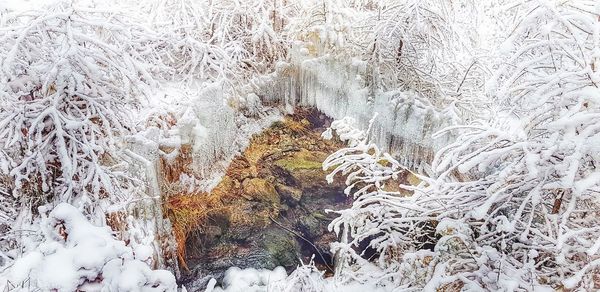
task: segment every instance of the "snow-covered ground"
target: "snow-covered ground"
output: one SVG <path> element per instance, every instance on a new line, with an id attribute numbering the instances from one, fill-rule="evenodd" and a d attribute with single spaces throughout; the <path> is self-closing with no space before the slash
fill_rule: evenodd
<path id="1" fill-rule="evenodd" d="M 43 239 L 35 249 L 26 253 L 0 274 L 0 291 L 30 291 L 37 289 L 45 291 L 175 291 L 177 287 L 174 276 L 169 270 L 151 270 L 153 251 L 151 247 L 142 245 L 135 242 L 124 242 L 116 239 L 109 227 L 100 227 L 92 225 L 74 206 L 64 203 L 58 205 L 46 215 L 42 217 L 39 226 L 43 235 Z"/>
<path id="2" fill-rule="evenodd" d="M 288 275 L 283 267 L 278 267 L 273 270 L 241 269 L 234 267 L 230 268 L 226 273 L 222 286 L 218 286 L 214 280 L 210 282 L 205 292 L 259 292 L 282 291 L 304 291 L 309 292 L 313 291 L 342 292 L 361 292 L 365 291 L 376 292 L 388 292 L 393 290 L 393 287 L 385 287 L 374 284 L 344 283 L 336 283 L 336 279 L 332 277 L 328 278 L 323 278 L 323 273 L 318 271 L 314 266 L 307 265 L 298 267 L 292 274 Z"/>

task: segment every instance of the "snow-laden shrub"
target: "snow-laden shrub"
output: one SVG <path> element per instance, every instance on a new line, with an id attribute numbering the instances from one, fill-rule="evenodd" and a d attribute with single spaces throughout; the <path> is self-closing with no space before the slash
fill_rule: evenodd
<path id="1" fill-rule="evenodd" d="M 471 210 L 468 205 L 454 205 L 443 191 L 432 191 L 445 183 L 447 188 L 457 185 L 452 182 L 437 183 L 432 179 L 422 176 L 417 177 L 424 181 L 417 186 L 409 186 L 406 177 L 408 171 L 390 155 L 381 151 L 376 145 L 370 142 L 368 132 L 357 130 L 349 118 L 332 123 L 332 127 L 342 140 L 348 140 L 350 146 L 334 153 L 325 160 L 323 167 L 331 171 L 327 178 L 330 182 L 336 174 L 346 176 L 346 193 L 355 199 L 350 209 L 335 211 L 340 216 L 332 221 L 329 228 L 337 233 L 341 240 L 331 246 L 336 258 L 336 277 L 339 284 L 358 282 L 366 285 L 376 283 L 380 288 L 393 287 L 410 290 L 463 289 L 467 291 L 495 290 L 507 287 L 526 289 L 539 289 L 543 286 L 531 276 L 532 264 L 521 266 L 516 262 L 507 260 L 504 250 L 487 242 L 478 241 L 483 234 L 478 229 L 481 223 L 470 221 L 459 212 Z M 469 203 L 469 197 L 460 197 L 458 202 L 464 204 Z M 534 252 L 529 256 L 538 256 Z"/>
<path id="2" fill-rule="evenodd" d="M 63 203 L 56 206 L 46 217 L 42 218 L 40 225 L 44 235 L 44 239 L 35 250 L 27 253 L 16 261 L 4 274 L 10 282 L 1 284 L 11 291 L 30 291 L 35 288 L 44 291 L 176 291 L 177 288 L 173 274 L 165 270 L 152 270 L 150 266 L 152 251 L 150 247 L 116 240 L 109 227 L 100 227 L 92 225 L 81 212 L 71 205 Z"/>
<path id="3" fill-rule="evenodd" d="M 183 79 L 189 82 L 196 80 L 222 80 L 233 83 L 243 81 L 254 73 L 265 73 L 274 68 L 276 62 L 284 58 L 287 50 L 282 33 L 288 18 L 291 4 L 285 4 L 275 1 L 193 1 L 153 0 L 141 3 L 141 11 L 146 14 L 151 26 L 162 34 L 169 37 L 170 41 L 165 43 L 165 50 L 161 52 L 166 63 L 175 69 L 176 74 L 169 77 L 175 80 Z M 163 74 L 168 78 L 169 73 Z"/>
<path id="4" fill-rule="evenodd" d="M 154 51 L 160 40 L 131 16 L 92 1 L 71 1 L 57 0 L 29 11 L 9 10 L 2 15 L 3 28 L 0 32 L 0 201 L 0 255 L 10 262 L 16 254 L 5 256 L 6 251 L 24 246 L 25 237 L 36 234 L 27 227 L 38 215 L 37 206 L 67 202 L 79 207 L 94 223 L 104 223 L 106 213 L 124 209 L 143 188 L 143 182 L 139 180 L 124 156 L 122 138 L 137 131 L 134 118 L 140 101 L 150 97 L 156 83 L 152 77 L 162 66 Z"/>
<path id="5" fill-rule="evenodd" d="M 10 183 L 3 185 L 6 191 L 16 197 L 23 197 L 22 203 L 37 206 L 49 201 L 68 202 L 87 208 L 87 212 L 94 213 L 101 201 L 112 202 L 126 201 L 132 181 L 121 159 L 118 138 L 133 132 L 132 112 L 141 97 L 147 96 L 154 83 L 152 72 L 158 63 L 152 53 L 155 36 L 128 17 L 98 8 L 79 8 L 63 1 L 46 9 L 10 14 L 11 19 L 0 33 L 0 172 Z"/>
<path id="6" fill-rule="evenodd" d="M 299 266 L 289 275 L 282 281 L 273 282 L 269 287 L 270 291 L 293 292 L 319 292 L 331 290 L 326 287 L 326 282 L 324 279 L 324 272 L 318 270 L 311 258 L 311 262 Z"/>
<path id="7" fill-rule="evenodd" d="M 142 12 L 152 28 L 163 35 L 165 41 L 164 46 L 158 53 L 163 57 L 164 61 L 173 70 L 161 72 L 163 78 L 176 81 L 183 79 L 188 82 L 196 80 L 213 80 L 230 77 L 229 64 L 229 57 L 222 47 L 211 41 L 211 14 L 213 10 L 208 8 L 208 3 L 201 1 L 193 1 L 153 0 L 138 3 Z"/>
<path id="8" fill-rule="evenodd" d="M 380 67 L 383 86 L 397 86 L 399 80 L 401 86 L 412 89 L 433 98 L 443 92 L 456 91 L 461 78 L 465 73 L 471 61 L 467 53 L 473 41 L 468 38 L 465 31 L 458 29 L 459 18 L 457 9 L 467 1 L 460 1 L 459 5 L 448 1 L 432 0 L 428 1 L 408 0 L 395 4 L 382 5 L 380 14 L 371 16 L 379 20 L 370 20 L 375 23 L 371 46 L 374 62 Z M 470 8 L 474 5 L 464 5 Z"/>
<path id="9" fill-rule="evenodd" d="M 328 227 L 339 235 L 341 241 L 332 245 L 332 250 L 336 255 L 336 268 L 337 276 L 341 282 L 354 281 L 365 283 L 381 278 L 381 285 L 385 286 L 396 281 L 399 286 L 400 279 L 386 275 L 398 272 L 398 257 L 413 250 L 420 236 L 427 235 L 423 229 L 426 225 L 419 227 L 416 223 L 420 219 L 411 217 L 408 213 L 421 211 L 420 206 L 412 206 L 412 198 L 400 191 L 410 188 L 397 183 L 395 189 L 385 187 L 398 179 L 407 172 L 396 160 L 369 141 L 369 131 L 356 130 L 354 120 L 346 118 L 333 122 L 331 128 L 323 134 L 327 138 L 332 136 L 332 129 L 344 141 L 349 142 L 349 147 L 341 149 L 330 155 L 323 163 L 323 169 L 331 171 L 327 178 L 328 182 L 332 182 L 335 176 L 339 174 L 345 176 L 347 186 L 345 193 L 354 199 L 353 204 L 349 209 L 336 211 L 339 215 Z M 375 265 L 362 257 L 365 246 L 380 253 Z"/>
<path id="10" fill-rule="evenodd" d="M 305 1 L 299 4 L 298 17 L 291 20 L 288 28 L 287 28 L 289 36 L 295 40 L 301 40 L 306 42 L 308 53 L 314 56 L 326 53 L 331 53 L 337 56 L 349 57 L 361 54 L 373 24 L 372 22 L 364 22 L 366 15 L 370 15 L 374 12 L 366 5 L 344 1 Z M 362 25 L 355 25 L 360 22 Z"/>
<path id="11" fill-rule="evenodd" d="M 462 218 L 471 225 L 477 235 L 476 240 L 480 246 L 489 245 L 503 254 L 508 262 L 518 269 L 532 263 L 530 281 L 546 283 L 554 287 L 594 289 L 600 262 L 600 223 L 598 219 L 600 183 L 598 147 L 600 132 L 600 92 L 597 83 L 600 79 L 598 58 L 600 54 L 600 24 L 597 15 L 600 11 L 597 3 L 591 1 L 559 2 L 536 2 L 527 7 L 529 11 L 504 46 L 505 59 L 488 89 L 499 114 L 491 119 L 467 125 L 457 141 L 439 152 L 433 166 L 439 172 L 439 181 L 444 181 L 458 173 L 461 180 L 450 183 L 440 183 L 426 191 L 445 204 L 446 211 L 439 210 L 441 216 Z"/>
<path id="12" fill-rule="evenodd" d="M 351 242 L 341 242 L 350 246 L 358 246 L 364 241 L 370 241 L 373 246 L 377 246 L 381 254 L 379 262 L 383 264 L 390 250 L 403 248 L 403 243 L 398 239 L 410 237 L 410 225 L 403 226 L 401 222 L 395 221 L 393 226 L 386 226 L 390 218 L 394 218 L 396 212 L 403 211 L 396 208 L 396 200 L 402 200 L 402 193 L 398 190 L 389 190 L 385 188 L 386 182 L 393 179 L 398 180 L 406 171 L 399 163 L 388 154 L 381 151 L 374 143 L 370 143 L 368 139 L 368 132 L 359 131 L 353 127 L 352 120 L 345 119 L 331 123 L 333 128 L 342 140 L 349 141 L 350 147 L 341 149 L 329 156 L 323 163 L 323 169 L 331 171 L 327 178 L 328 183 L 333 182 L 334 176 L 340 174 L 346 176 L 346 182 L 348 186 L 345 190 L 346 195 L 351 195 L 354 200 L 353 205 L 350 209 L 338 211 L 340 216 L 332 221 L 330 226 L 338 235 L 344 229 L 350 233 L 343 235 L 342 241 L 347 240 Z M 386 232 L 382 233 L 380 228 L 385 228 Z"/>
<path id="13" fill-rule="evenodd" d="M 299 17 L 293 18 L 287 28 L 287 35 L 294 41 L 301 40 L 303 48 L 299 51 L 303 57 L 317 57 L 326 56 L 342 62 L 354 57 L 367 63 L 367 71 L 364 77 L 368 85 L 376 90 L 389 91 L 399 89 L 407 91 L 412 90 L 427 98 L 429 102 L 440 108 L 454 107 L 464 116 L 481 114 L 481 108 L 477 108 L 475 102 L 481 102 L 481 89 L 487 75 L 486 63 L 479 60 L 484 57 L 485 50 L 478 50 L 479 32 L 476 28 L 486 17 L 472 0 L 449 1 L 441 0 L 405 0 L 401 1 L 305 1 L 300 6 Z"/>
<path id="14" fill-rule="evenodd" d="M 487 88 L 498 114 L 486 119 L 479 119 L 463 127 L 451 127 L 447 131 L 460 130 L 457 140 L 438 152 L 432 164 L 433 178 L 420 176 L 422 183 L 415 187 L 396 183 L 402 168 L 368 142 L 364 135 L 347 149 L 340 150 L 327 160 L 325 166 L 335 166 L 334 173 L 346 175 L 350 193 L 356 197 L 351 209 L 339 211 L 340 217 L 332 223 L 332 228 L 342 234 L 342 241 L 335 246 L 344 264 L 342 274 L 366 281 L 374 275 L 391 281 L 400 287 L 430 290 L 454 287 L 465 290 L 516 291 L 559 289 L 597 290 L 600 259 L 600 223 L 598 219 L 600 184 L 598 146 L 600 134 L 600 98 L 598 65 L 600 37 L 599 6 L 591 1 L 559 2 L 534 1 L 521 8 L 528 11 L 503 47 L 503 58 Z M 378 272 L 366 272 L 360 241 L 366 242 L 379 253 Z"/>

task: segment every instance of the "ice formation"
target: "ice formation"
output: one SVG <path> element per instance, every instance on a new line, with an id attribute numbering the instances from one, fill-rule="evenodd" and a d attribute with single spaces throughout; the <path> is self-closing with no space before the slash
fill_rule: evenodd
<path id="1" fill-rule="evenodd" d="M 427 99 L 412 91 L 392 90 L 388 91 L 382 90 L 375 84 L 372 72 L 366 62 L 355 59 L 343 61 L 327 55 L 319 57 L 312 56 L 300 48 L 293 48 L 291 54 L 291 63 L 278 66 L 277 71 L 268 78 L 255 82 L 263 102 L 268 105 L 279 105 L 290 111 L 297 106 L 313 106 L 332 118 L 337 119 L 352 117 L 356 120 L 359 127 L 365 129 L 374 115 L 378 115 L 370 132 L 371 140 L 396 157 L 408 167 L 417 170 L 425 166 L 421 162 L 430 162 L 436 150 L 447 144 L 451 137 L 449 133 L 433 140 L 433 134 L 454 122 L 456 118 L 453 108 L 443 109 L 436 108 Z"/>
<path id="2" fill-rule="evenodd" d="M 191 145 L 192 153 L 194 177 L 188 176 L 180 178 L 183 184 L 195 190 L 208 191 L 214 187 L 220 180 L 231 159 L 247 146 L 250 137 L 281 118 L 280 111 L 257 104 L 262 114 L 259 118 L 247 117 L 236 112 L 226 101 L 221 84 L 217 83 L 208 85 L 204 84 L 202 88 L 196 87 L 191 87 L 186 90 L 182 90 L 179 83 L 163 83 L 160 92 L 156 95 L 154 100 L 149 101 L 148 112 L 143 112 L 139 115 L 151 117 L 146 122 L 145 128 L 133 137 L 128 138 L 128 147 L 134 159 L 136 167 L 146 168 L 145 178 L 149 181 L 151 188 L 158 189 L 157 174 L 148 168 L 157 169 L 156 164 L 161 156 L 170 161 L 179 155 L 179 149 L 165 154 L 162 149 L 168 148 L 177 149 L 184 145 Z M 172 118 L 173 125 L 166 125 L 165 117 Z M 151 167 L 146 167 L 149 162 Z"/>

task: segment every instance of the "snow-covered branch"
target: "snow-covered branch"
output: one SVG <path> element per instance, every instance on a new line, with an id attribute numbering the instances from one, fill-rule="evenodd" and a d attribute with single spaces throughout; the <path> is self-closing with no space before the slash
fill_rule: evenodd
<path id="1" fill-rule="evenodd" d="M 64 1 L 45 10 L 9 14 L 9 24 L 0 32 L 1 96 L 3 101 L 0 105 L 0 162 L 2 174 L 13 182 L 5 186 L 6 191 L 35 207 L 48 202 L 70 202 L 93 213 L 108 206 L 100 201 L 113 203 L 128 201 L 128 192 L 123 190 L 133 183 L 121 159 L 119 138 L 134 131 L 131 112 L 141 99 L 148 96 L 155 85 L 153 74 L 160 64 L 153 51 L 155 34 L 139 26 L 127 16 L 98 9 L 82 9 Z"/>

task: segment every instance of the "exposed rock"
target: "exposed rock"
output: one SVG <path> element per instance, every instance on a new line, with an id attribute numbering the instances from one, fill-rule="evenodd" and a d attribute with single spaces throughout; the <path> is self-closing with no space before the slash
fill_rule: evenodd
<path id="1" fill-rule="evenodd" d="M 274 186 L 271 183 L 264 179 L 258 178 L 253 178 L 251 179 L 246 179 L 242 182 L 243 194 L 259 201 L 268 202 L 272 203 L 278 206 L 280 203 L 280 198 L 278 193 Z"/>
<path id="2" fill-rule="evenodd" d="M 272 260 L 273 264 L 268 266 L 269 269 L 275 266 L 292 267 L 298 264 L 298 260 L 301 256 L 300 251 L 300 246 L 295 236 L 285 230 L 280 228 L 276 229 L 269 229 L 263 236 L 262 246 L 265 250 Z"/>
<path id="3" fill-rule="evenodd" d="M 311 240 L 317 238 L 322 235 L 322 231 L 324 227 L 328 224 L 328 219 L 323 213 L 319 212 L 315 212 L 303 217 L 299 221 L 299 228 L 306 237 Z"/>
<path id="4" fill-rule="evenodd" d="M 227 268 L 234 266 L 272 269 L 281 265 L 289 270 L 294 269 L 303 258 L 305 262 L 315 253 L 317 264 L 330 265 L 329 244 L 337 238 L 327 230 L 327 226 L 336 215 L 324 213 L 325 208 L 337 210 L 347 208 L 350 202 L 343 193 L 345 186 L 342 180 L 327 185 L 321 163 L 327 156 L 343 146 L 338 142 L 321 139 L 322 126 L 328 124 L 318 112 L 298 110 L 296 115 L 288 117 L 253 138 L 245 152 L 233 161 L 221 183 L 211 192 L 211 196 L 219 196 L 222 206 L 209 213 L 208 220 L 188 236 L 186 243 L 186 260 L 192 272 L 186 278 L 201 282 L 214 277 L 220 280 Z"/>
<path id="5" fill-rule="evenodd" d="M 297 206 L 300 201 L 302 197 L 302 192 L 300 189 L 287 186 L 283 184 L 279 183 L 275 186 L 275 187 L 277 191 L 278 192 L 285 203 L 290 206 L 293 207 Z"/>

